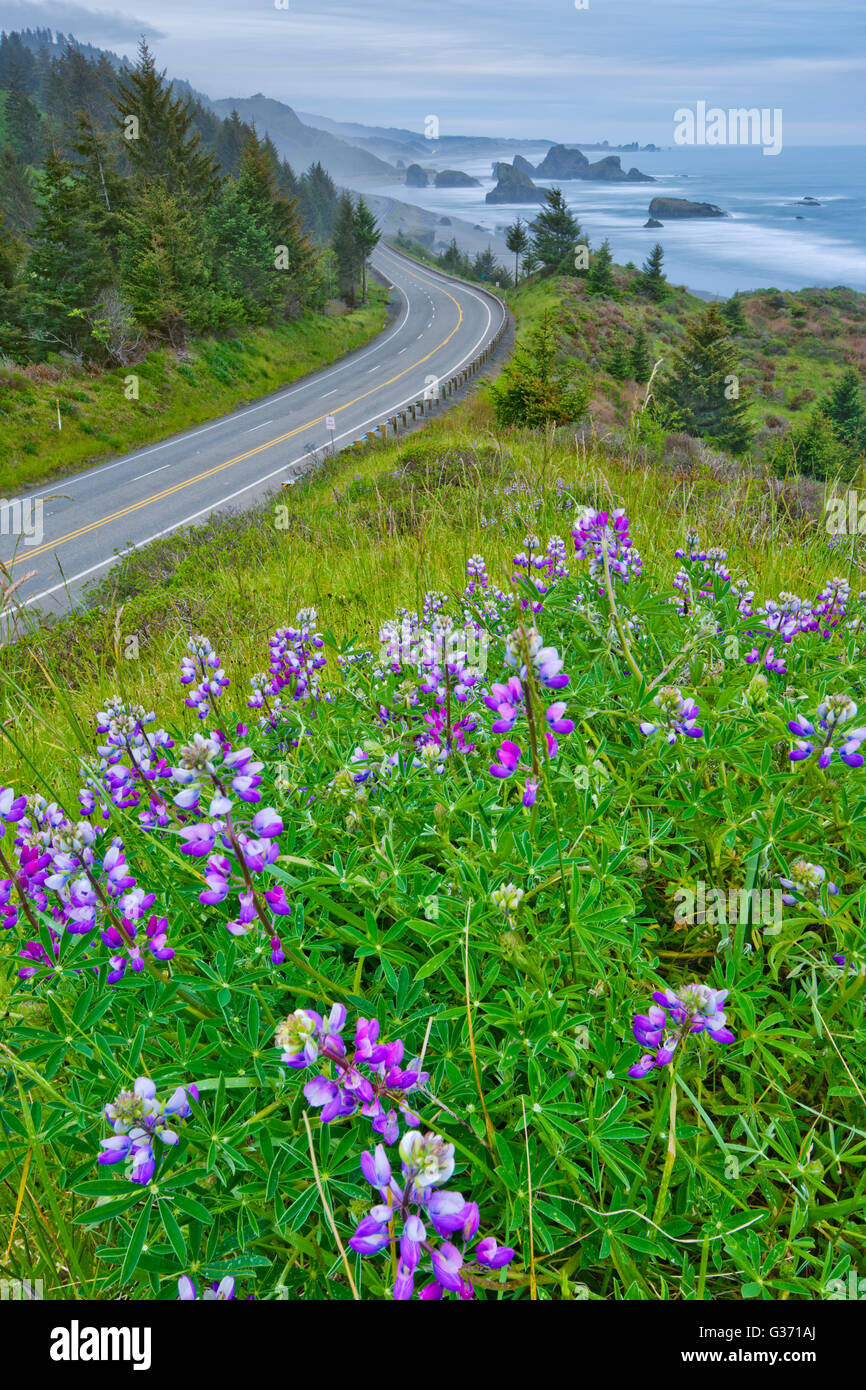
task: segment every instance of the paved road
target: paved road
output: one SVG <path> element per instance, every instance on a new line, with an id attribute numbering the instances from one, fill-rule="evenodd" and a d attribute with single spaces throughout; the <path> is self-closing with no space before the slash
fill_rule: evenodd
<path id="1" fill-rule="evenodd" d="M 42 499 L 42 544 L 26 544 L 12 535 L 0 535 L 0 557 L 15 579 L 36 570 L 17 591 L 23 603 L 61 612 L 80 601 L 85 585 L 100 578 L 124 550 L 141 547 L 176 529 L 202 520 L 216 510 L 244 507 L 276 490 L 281 482 L 305 472 L 314 451 L 323 451 L 331 438 L 325 428 L 326 415 L 335 417 L 334 445 L 345 447 L 405 406 L 421 398 L 431 378 L 446 379 L 468 364 L 486 347 L 501 325 L 503 312 L 496 298 L 380 247 L 371 258 L 376 269 L 394 285 L 396 315 L 382 336 L 337 363 L 230 415 L 41 488 L 30 500 Z"/>

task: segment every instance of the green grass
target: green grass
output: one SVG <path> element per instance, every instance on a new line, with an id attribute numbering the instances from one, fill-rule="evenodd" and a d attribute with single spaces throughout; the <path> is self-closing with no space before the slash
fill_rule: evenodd
<path id="1" fill-rule="evenodd" d="M 21 619 L 31 635 L 0 653 L 0 716 L 15 744 L 36 749 L 39 769 L 77 784 L 78 727 L 88 728 L 103 699 L 118 689 L 155 704 L 176 682 L 175 670 L 190 632 L 205 631 L 227 652 L 231 678 L 245 684 L 248 672 L 259 669 L 268 636 L 301 604 L 315 604 L 323 625 L 342 636 L 374 641 L 380 621 L 408 600 L 419 606 L 426 590 L 459 591 L 469 556 L 482 550 L 491 566 L 506 566 L 527 532 L 568 534 L 571 519 L 558 510 L 556 482 L 560 478 L 580 503 L 624 508 L 639 524 L 641 553 L 653 566 L 668 567 L 674 547 L 695 529 L 706 543 L 725 547 L 734 574 L 747 574 L 762 597 L 784 590 L 807 593 L 837 571 L 858 582 L 849 556 L 830 551 L 815 516 L 795 514 L 802 504 L 798 488 L 772 485 L 758 473 L 715 477 L 699 466 L 677 476 L 669 468 L 616 456 L 603 441 L 577 442 L 568 428 L 545 437 L 527 432 L 498 436 L 493 428 L 487 385 L 483 384 L 463 404 L 409 439 L 358 446 L 339 455 L 269 504 L 178 533 L 122 560 L 94 591 L 99 603 L 89 611 L 35 631 L 32 614 Z M 24 769 L 10 745 L 4 753 L 18 775 Z"/>
<path id="2" fill-rule="evenodd" d="M 313 315 L 279 326 L 250 330 L 232 337 L 193 340 L 181 357 L 169 348 L 152 351 L 138 364 L 97 373 L 61 364 L 22 368 L 0 365 L 0 488 L 9 493 L 161 439 L 227 413 L 328 364 L 379 334 L 386 316 L 387 290 L 372 282 L 367 305 L 347 315 Z M 128 378 L 138 377 L 138 399 L 127 399 Z M 57 429 L 57 399 L 63 428 Z"/>
<path id="3" fill-rule="evenodd" d="M 791 765 L 785 718 L 813 707 L 827 688 L 857 690 L 864 662 L 856 636 L 843 627 L 789 676 L 773 677 L 769 707 L 752 702 L 754 669 L 720 642 L 715 621 L 682 623 L 666 600 L 687 532 L 726 550 L 733 577 L 747 576 L 759 602 L 786 589 L 810 598 L 833 573 L 862 586 L 856 554 L 828 549 L 817 511 L 802 507 L 801 491 L 752 469 L 666 466 L 573 431 L 496 433 L 483 381 L 460 405 L 413 437 L 347 450 L 258 510 L 220 518 L 125 558 L 101 583 L 93 610 L 29 632 L 0 652 L 2 782 L 75 808 L 83 759 L 94 757 L 94 715 L 113 694 L 145 706 L 182 743 L 198 727 L 176 675 L 190 633 L 206 633 L 231 677 L 224 724 L 256 719 L 245 705 L 250 674 L 266 666 L 269 634 L 314 604 L 326 646 L 335 704 L 293 706 L 277 748 L 265 747 L 264 795 L 286 818 L 281 871 L 296 910 L 290 938 L 308 972 L 275 973 L 196 901 L 198 870 L 123 810 L 116 821 L 168 914 L 184 996 L 127 976 L 112 996 L 67 948 L 63 978 L 12 984 L 26 927 L 5 933 L 8 1019 L 0 1226 L 15 1232 L 8 1272 L 44 1276 L 48 1298 L 175 1296 L 177 1276 L 199 1258 L 201 1205 L 146 1208 L 117 1171 L 95 1168 L 103 1105 L 140 1070 L 168 1085 L 202 1083 L 202 1112 L 184 1124 L 181 1179 L 209 1215 L 200 1280 L 229 1266 L 257 1297 L 339 1297 L 343 1275 L 308 1167 L 299 1076 L 281 1077 L 272 1046 L 274 1020 L 299 1004 L 320 1008 L 321 972 L 415 1054 L 428 1035 L 434 1105 L 422 1104 L 422 1124 L 457 1140 L 459 1184 L 481 1201 L 484 1228 L 520 1250 L 507 1284 L 487 1283 L 487 1296 L 634 1300 L 819 1299 L 862 1252 L 862 974 L 846 975 L 831 962 L 835 950 L 862 961 L 862 770 Z M 379 720 L 383 687 L 339 680 L 334 649 L 377 651 L 379 622 L 433 590 L 460 595 L 470 555 L 484 553 L 493 583 L 504 586 L 526 534 L 569 536 L 576 504 L 626 508 L 652 590 L 631 582 L 619 601 L 635 606 L 634 648 L 647 679 L 667 672 L 700 700 L 704 739 L 672 750 L 637 733 L 652 704 L 623 661 L 625 638 L 598 609 L 598 589 L 568 552 L 572 576 L 546 600 L 542 630 L 569 662 L 568 714 L 575 719 L 535 809 L 527 813 L 514 786 L 492 783 L 487 750 L 393 785 L 383 777 L 347 816 L 351 750 L 362 743 L 377 759 L 406 739 L 401 724 Z M 787 914 L 779 936 L 744 927 L 733 939 L 700 917 L 684 927 L 671 917 L 674 893 L 697 882 L 769 886 L 799 855 L 823 862 L 842 890 L 819 918 L 808 905 Z M 636 1083 L 625 1072 L 637 1051 L 628 1024 L 662 981 L 678 986 L 695 976 L 732 987 L 733 1046 L 693 1043 L 679 1066 Z M 370 1203 L 355 1170 L 370 1130 L 320 1126 L 312 1116 L 319 1166 L 342 1238 Z M 388 1266 L 370 1259 L 354 1270 L 366 1298 L 387 1296 Z M 516 920 L 503 920 L 491 891 L 510 882 L 526 890 Z M 545 309 L 546 287 L 529 286 L 517 302 L 524 330 Z M 210 1142 L 218 1122 L 231 1172 Z M 277 1204 L 263 1196 L 269 1171 L 278 1179 Z M 532 1226 L 525 1199 L 530 1176 L 536 1193 Z"/>

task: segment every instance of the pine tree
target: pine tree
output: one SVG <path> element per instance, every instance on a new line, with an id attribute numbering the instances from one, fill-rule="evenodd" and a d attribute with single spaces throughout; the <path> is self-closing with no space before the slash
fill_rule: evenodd
<path id="1" fill-rule="evenodd" d="M 137 67 L 120 80 L 114 101 L 116 123 L 124 140 L 124 148 L 139 190 L 148 183 L 157 182 L 170 194 L 184 201 L 187 207 L 192 203 L 202 206 L 217 192 L 219 182 L 213 155 L 202 149 L 200 135 L 193 130 L 194 108 L 188 99 L 175 97 L 164 73 L 159 73 L 146 41 L 141 40 Z"/>
<path id="2" fill-rule="evenodd" d="M 23 241 L 12 233 L 5 225 L 2 213 L 0 213 L 0 353 L 20 359 L 25 353 L 25 339 L 23 329 L 23 317 L 25 286 L 20 271 L 26 252 Z"/>
<path id="3" fill-rule="evenodd" d="M 574 274 L 575 247 L 581 235 L 580 224 L 567 207 L 564 196 L 559 188 L 550 188 L 545 194 L 547 206 L 543 208 L 530 225 L 536 255 L 548 274 Z"/>
<path id="4" fill-rule="evenodd" d="M 738 294 L 721 303 L 721 313 L 731 333 L 745 333 L 749 328 L 743 310 L 742 301 Z"/>
<path id="5" fill-rule="evenodd" d="M 0 151 L 0 210 L 12 230 L 30 233 L 35 225 L 37 214 L 33 188 L 28 173 L 16 158 L 10 146 L 6 145 Z"/>
<path id="6" fill-rule="evenodd" d="M 351 196 L 345 192 L 339 200 L 331 247 L 334 255 L 338 289 L 339 294 L 351 305 L 355 302 L 355 287 L 360 271 L 360 258 L 355 233 L 355 211 Z"/>
<path id="7" fill-rule="evenodd" d="M 628 375 L 636 382 L 642 384 L 650 380 L 653 364 L 644 329 L 639 327 L 633 340 L 628 360 Z"/>
<path id="8" fill-rule="evenodd" d="M 506 228 L 505 237 L 506 246 L 515 257 L 515 271 L 514 282 L 516 286 L 519 282 L 520 258 L 529 250 L 529 233 L 526 225 L 519 216 L 515 222 Z"/>
<path id="9" fill-rule="evenodd" d="M 330 240 L 336 225 L 339 199 L 335 183 L 320 162 L 316 162 L 302 175 L 300 181 L 299 200 L 301 212 L 307 228 L 317 241 L 324 243 Z"/>
<path id="10" fill-rule="evenodd" d="M 218 198 L 207 214 L 208 244 L 216 297 L 215 318 L 219 327 L 235 324 L 265 322 L 273 310 L 274 261 L 272 237 L 257 219 L 237 179 L 227 179 Z"/>
<path id="11" fill-rule="evenodd" d="M 665 298 L 669 288 L 662 268 L 664 259 L 664 253 L 662 245 L 657 242 L 647 259 L 643 264 L 640 282 L 640 288 L 658 302 Z"/>
<path id="12" fill-rule="evenodd" d="M 47 348 L 89 352 L 93 348 L 87 318 L 97 301 L 100 291 L 115 281 L 116 268 L 108 243 L 100 234 L 100 225 L 94 221 L 94 205 L 71 163 L 50 151 L 43 162 L 38 217 L 32 250 L 27 265 L 29 286 L 28 315 L 32 336 Z"/>
<path id="13" fill-rule="evenodd" d="M 361 262 L 362 288 L 362 302 L 366 302 L 367 292 L 367 261 L 380 240 L 382 235 L 372 211 L 361 195 L 354 213 L 354 234 Z"/>
<path id="14" fill-rule="evenodd" d="M 481 282 L 494 283 L 499 280 L 501 284 L 503 270 L 496 259 L 491 247 L 489 246 L 482 252 L 477 252 L 472 265 L 472 276 Z"/>
<path id="15" fill-rule="evenodd" d="M 592 255 L 586 287 L 589 294 L 610 296 L 615 293 L 616 285 L 613 272 L 613 261 L 609 243 L 606 239 L 597 251 Z"/>
<path id="16" fill-rule="evenodd" d="M 712 303 L 689 321 L 682 341 L 674 356 L 672 371 L 660 384 L 659 398 L 664 409 L 675 411 L 683 429 L 694 435 L 712 438 L 732 453 L 740 453 L 747 447 L 750 436 L 745 404 L 739 393 L 737 356 L 717 303 Z"/>
<path id="17" fill-rule="evenodd" d="M 630 375 L 630 357 L 621 334 L 616 336 L 607 364 L 608 373 L 616 380 L 625 381 Z"/>
<path id="18" fill-rule="evenodd" d="M 585 412 L 591 393 L 590 383 L 575 376 L 572 365 L 558 362 L 559 348 L 555 315 L 549 309 L 543 315 L 537 328 L 532 331 L 527 344 L 519 344 L 511 360 L 491 391 L 497 425 L 543 428 L 550 424 L 564 424 L 581 417 Z"/>
<path id="19" fill-rule="evenodd" d="M 308 302 L 317 285 L 315 255 L 308 237 L 301 225 L 297 202 L 284 194 L 279 181 L 280 165 L 273 146 L 259 139 L 255 131 L 250 130 L 243 148 L 237 176 L 238 189 L 255 223 L 268 239 L 269 302 L 273 311 L 293 316 Z"/>
<path id="20" fill-rule="evenodd" d="M 523 266 L 524 278 L 528 278 L 535 274 L 538 269 L 540 262 L 534 247 L 534 244 L 530 241 L 529 247 L 523 256 Z"/>
<path id="21" fill-rule="evenodd" d="M 848 367 L 834 384 L 823 404 L 823 409 L 832 424 L 834 432 L 841 441 L 858 452 L 866 448 L 866 413 L 860 376 L 853 367 Z"/>
<path id="22" fill-rule="evenodd" d="M 184 345 L 188 331 L 199 331 L 215 326 L 220 316 L 212 286 L 211 255 L 203 237 L 202 221 L 194 209 L 156 181 L 144 186 L 132 209 L 124 214 L 121 262 L 121 287 L 140 324 L 166 338 L 177 348 Z"/>
<path id="23" fill-rule="evenodd" d="M 240 118 L 237 111 L 233 110 L 230 116 L 223 119 L 216 145 L 216 159 L 223 176 L 234 174 L 238 168 L 243 148 L 249 133 L 249 128 Z"/>
<path id="24" fill-rule="evenodd" d="M 818 405 L 811 410 L 803 421 L 799 423 L 783 437 L 778 455 L 773 462 L 776 474 L 795 472 L 824 481 L 851 481 L 859 470 L 859 458 L 836 433 L 833 423 L 822 406 Z"/>
<path id="25" fill-rule="evenodd" d="M 41 117 L 38 108 L 26 95 L 17 88 L 13 87 L 5 93 L 4 113 L 5 134 L 8 141 L 20 162 L 25 165 L 35 166 L 39 164 L 44 152 L 44 142 Z"/>

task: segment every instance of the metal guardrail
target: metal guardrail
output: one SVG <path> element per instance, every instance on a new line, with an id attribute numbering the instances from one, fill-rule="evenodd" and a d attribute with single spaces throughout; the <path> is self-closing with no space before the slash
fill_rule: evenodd
<path id="1" fill-rule="evenodd" d="M 491 290 L 484 286 L 444 272 L 421 261 L 414 261 L 419 265 L 443 277 L 465 285 L 486 295 L 497 303 L 502 311 L 502 322 L 487 344 L 469 364 L 447 379 L 438 381 L 435 395 L 427 395 L 399 411 L 355 443 L 361 443 L 374 436 L 386 440 L 391 429 L 391 437 L 395 437 L 412 422 L 432 414 L 435 406 L 447 401 L 478 375 L 482 368 L 493 357 L 508 327 L 508 310 L 504 301 Z M 415 259 L 389 246 L 390 250 L 408 260 Z"/>

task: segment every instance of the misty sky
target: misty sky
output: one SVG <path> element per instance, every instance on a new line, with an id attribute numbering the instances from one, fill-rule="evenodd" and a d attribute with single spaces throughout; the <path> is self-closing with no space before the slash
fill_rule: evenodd
<path id="1" fill-rule="evenodd" d="M 37 4 L 22 0 L 0 0 L 0 28 L 48 26 L 132 56 L 138 36 L 146 33 L 162 67 L 215 98 L 263 93 L 303 110 L 342 119 L 423 130 L 426 115 L 437 114 L 442 134 L 508 135 L 569 141 L 602 139 L 672 144 L 674 110 L 704 100 L 713 105 L 783 108 L 786 143 L 866 143 L 866 7 L 863 0 L 589 0 L 589 9 L 576 10 L 574 0 L 373 0 L 367 4 L 336 0 L 288 0 L 288 9 L 276 9 L 275 0 L 130 0 L 127 13 L 71 3 Z"/>

